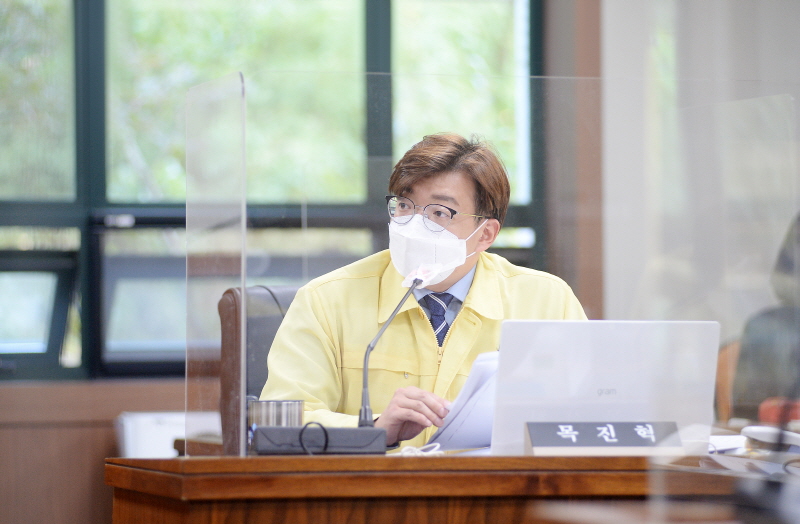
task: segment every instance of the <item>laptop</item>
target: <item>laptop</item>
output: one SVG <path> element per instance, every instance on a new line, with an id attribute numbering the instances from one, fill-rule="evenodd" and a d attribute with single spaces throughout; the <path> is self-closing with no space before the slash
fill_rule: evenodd
<path id="1" fill-rule="evenodd" d="M 676 422 L 686 453 L 705 454 L 714 416 L 713 407 L 720 328 L 718 322 L 704 321 L 557 321 L 507 320 L 502 324 L 497 367 L 491 441 L 491 455 L 522 455 L 525 448 L 525 422 Z"/>

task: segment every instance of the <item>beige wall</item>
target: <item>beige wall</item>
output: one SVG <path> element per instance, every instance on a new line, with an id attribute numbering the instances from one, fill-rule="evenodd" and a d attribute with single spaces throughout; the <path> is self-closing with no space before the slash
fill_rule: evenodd
<path id="1" fill-rule="evenodd" d="M 565 279 L 572 287 L 590 318 L 603 318 L 603 294 L 602 179 L 601 93 L 600 28 L 601 0 L 555 0 L 545 3 L 544 19 L 545 80 L 537 80 L 545 93 L 546 129 L 546 157 L 545 176 L 548 228 L 547 247 L 549 271 Z"/>
<path id="2" fill-rule="evenodd" d="M 34 523 L 64 524 L 111 523 L 112 490 L 104 484 L 103 460 L 118 453 L 113 421 L 122 411 L 182 411 L 184 407 L 184 381 L 180 379 L 147 380 L 100 380 L 88 382 L 21 382 L 0 384 L 0 520 L 3 524 Z"/>

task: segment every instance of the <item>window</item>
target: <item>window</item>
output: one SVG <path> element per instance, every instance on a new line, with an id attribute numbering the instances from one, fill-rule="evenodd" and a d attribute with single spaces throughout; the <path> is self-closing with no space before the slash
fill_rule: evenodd
<path id="1" fill-rule="evenodd" d="M 80 362 L 80 352 L 75 342 L 79 340 L 75 287 L 77 262 L 76 251 L 45 250 L 41 244 L 34 250 L 15 250 L 7 249 L 0 251 L 0 314 L 3 320 L 0 330 L 0 377 L 27 378 L 37 377 L 40 369 L 63 370 L 62 376 L 68 376 Z M 31 237 L 32 231 L 9 231 L 0 229 L 0 236 L 7 248 L 9 237 Z"/>
<path id="2" fill-rule="evenodd" d="M 0 198 L 5 200 L 44 201 L 70 202 L 76 198 L 75 182 L 74 73 L 73 51 L 69 43 L 73 39 L 71 2 L 67 0 L 13 1 L 4 3 L 0 11 L 0 83 L 0 154 L 4 160 L 0 164 Z"/>
<path id="3" fill-rule="evenodd" d="M 223 0 L 200 0 L 190 3 L 122 0 L 107 3 L 107 199 L 115 203 L 182 202 L 184 198 L 184 103 L 186 91 L 191 87 L 237 71 L 249 74 L 258 71 L 333 72 L 362 70 L 364 0 L 245 1 L 233 3 Z M 306 83 L 303 90 L 272 85 L 269 93 L 248 93 L 250 97 L 269 96 L 273 107 L 280 107 L 284 113 L 269 116 L 284 137 L 317 132 L 321 148 L 330 143 L 332 125 L 323 125 L 326 119 L 340 126 L 356 121 L 362 110 L 358 93 L 349 93 L 341 86 Z M 288 187 L 285 192 L 272 196 L 271 201 L 282 202 L 294 196 L 291 186 L 297 177 L 283 170 Z M 353 200 L 352 196 L 334 191 L 322 192 L 323 200 Z M 308 118 L 297 119 L 297 107 L 310 104 L 302 114 Z M 346 150 L 354 149 L 335 142 L 331 145 Z M 252 148 L 256 148 L 261 137 L 254 135 Z M 257 193 L 256 200 L 268 200 Z M 286 151 L 279 143 L 275 149 Z"/>
<path id="4" fill-rule="evenodd" d="M 487 137 L 497 148 L 509 172 L 512 186 L 512 203 L 526 204 L 530 199 L 529 98 L 529 34 L 528 20 L 528 2 L 511 1 L 459 2 L 414 0 L 394 3 L 392 36 L 395 110 L 395 151 L 405 151 L 423 135 L 442 130 L 442 122 L 449 122 L 449 130 L 467 135 L 478 129 L 491 129 L 493 134 Z"/>
<path id="5" fill-rule="evenodd" d="M 248 128 L 249 266 L 254 283 L 301 282 L 385 247 L 388 241 L 382 203 L 391 164 L 415 141 L 446 120 L 457 133 L 487 126 L 512 174 L 516 208 L 509 213 L 509 231 L 499 249 L 519 263 L 535 264 L 537 244 L 530 203 L 529 98 L 527 82 L 507 81 L 530 73 L 531 34 L 538 34 L 527 0 L 450 1 L 370 0 L 243 1 L 200 0 L 196 2 L 12 0 L 1 9 L 0 128 L 0 201 L 0 289 L 7 297 L 0 307 L 26 320 L 0 332 L 0 378 L 81 376 L 138 373 L 183 373 L 186 301 L 185 274 L 185 95 L 190 87 L 242 70 L 248 79 L 248 119 L 260 124 Z M 218 344 L 217 318 L 208 318 L 204 344 Z M 209 283 L 210 301 L 221 283 Z M 297 250 L 298 245 L 316 245 L 316 251 Z M 460 97 L 480 102 L 459 104 Z"/>

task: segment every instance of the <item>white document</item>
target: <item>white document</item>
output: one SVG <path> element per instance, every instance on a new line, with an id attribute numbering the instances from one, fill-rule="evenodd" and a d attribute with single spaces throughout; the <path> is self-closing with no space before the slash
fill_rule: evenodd
<path id="1" fill-rule="evenodd" d="M 469 449 L 488 447 L 491 443 L 492 427 L 495 399 L 495 383 L 498 359 L 498 352 L 494 351 L 480 354 L 473 363 L 469 376 L 445 419 L 443 425 L 431 438 L 428 443 L 439 443 L 442 451 Z"/>

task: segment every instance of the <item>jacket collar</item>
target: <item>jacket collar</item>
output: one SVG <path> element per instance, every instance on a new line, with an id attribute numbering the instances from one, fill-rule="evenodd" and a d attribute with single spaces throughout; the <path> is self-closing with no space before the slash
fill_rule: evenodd
<path id="1" fill-rule="evenodd" d="M 462 307 L 471 309 L 481 316 L 491 319 L 500 320 L 504 318 L 504 310 L 500 295 L 498 276 L 491 266 L 493 265 L 489 255 L 480 252 L 474 280 L 464 303 Z M 381 324 L 385 322 L 408 289 L 402 286 L 402 276 L 398 273 L 390 260 L 380 280 L 378 320 Z M 400 313 L 418 307 L 415 299 L 412 294 L 401 307 Z"/>

